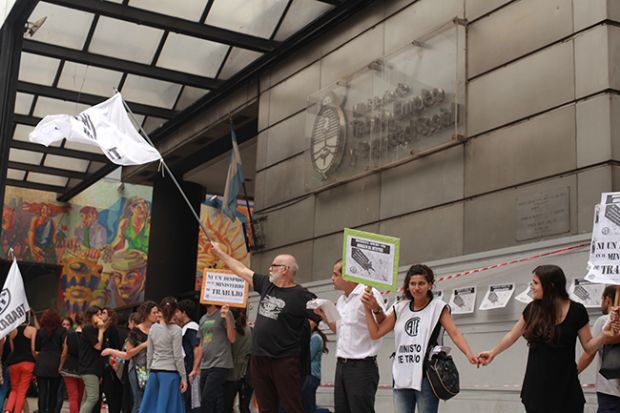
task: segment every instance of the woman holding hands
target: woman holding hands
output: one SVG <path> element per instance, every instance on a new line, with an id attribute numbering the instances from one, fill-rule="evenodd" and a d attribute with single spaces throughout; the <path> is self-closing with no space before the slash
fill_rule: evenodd
<path id="1" fill-rule="evenodd" d="M 521 393 L 521 399 L 528 413 L 581 413 L 584 409 L 585 400 L 578 377 L 575 359 L 575 350 L 577 337 L 586 352 L 591 353 L 607 341 L 607 335 L 612 335 L 611 330 L 592 339 L 587 311 L 583 305 L 570 300 L 566 288 L 566 278 L 561 268 L 555 265 L 541 265 L 534 269 L 530 287 L 532 292 L 533 300 L 524 310 L 520 318 L 513 327 L 492 350 L 483 352 L 478 355 L 481 364 L 488 365 L 499 354 L 510 347 L 521 335 L 525 338 L 529 347 L 527 365 Z"/>
<path id="2" fill-rule="evenodd" d="M 430 350 L 437 342 L 429 343 L 434 330 L 444 328 L 458 348 L 472 364 L 478 364 L 478 359 L 472 352 L 466 340 L 453 321 L 447 304 L 433 295 L 432 291 L 434 276 L 432 269 L 425 265 L 417 264 L 409 268 L 403 285 L 404 299 L 395 304 L 381 324 L 377 323 L 371 312 L 378 307 L 373 295 L 365 291 L 363 300 L 370 337 L 375 340 L 394 330 L 395 340 L 395 356 L 393 364 L 393 380 L 394 384 L 393 395 L 395 411 L 402 413 L 413 413 L 417 405 L 419 413 L 437 413 L 439 400 L 434 394 L 424 373 L 425 361 Z"/>

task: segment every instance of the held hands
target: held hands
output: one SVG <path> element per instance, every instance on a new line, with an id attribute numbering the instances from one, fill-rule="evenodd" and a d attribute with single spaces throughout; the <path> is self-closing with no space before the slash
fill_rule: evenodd
<path id="1" fill-rule="evenodd" d="M 486 351 L 479 353 L 477 359 L 479 364 L 485 366 L 486 366 L 492 362 L 495 356 L 495 354 L 491 351 Z"/>

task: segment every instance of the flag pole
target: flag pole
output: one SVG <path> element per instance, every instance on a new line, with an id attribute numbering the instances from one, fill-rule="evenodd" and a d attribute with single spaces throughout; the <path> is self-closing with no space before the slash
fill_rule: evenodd
<path id="1" fill-rule="evenodd" d="M 202 221 L 184 192 L 176 178 L 160 154 L 160 161 L 163 166 L 165 170 L 169 175 L 182 196 L 188 206 L 194 217 L 199 224 L 204 234 L 209 242 L 212 242 L 211 238 L 210 238 L 206 227 Z M 121 100 L 126 110 L 127 110 L 135 124 L 137 125 L 145 140 L 155 149 L 155 146 L 144 129 L 142 127 L 137 121 L 133 112 L 122 97 L 121 95 Z"/>

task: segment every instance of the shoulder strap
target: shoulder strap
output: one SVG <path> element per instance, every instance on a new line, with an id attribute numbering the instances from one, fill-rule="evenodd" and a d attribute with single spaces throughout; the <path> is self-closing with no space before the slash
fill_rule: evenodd
<path id="1" fill-rule="evenodd" d="M 438 344 L 438 338 L 442 327 L 440 322 L 441 316 L 440 318 L 437 322 L 436 326 L 435 326 L 428 342 L 425 357 L 425 361 L 429 359 L 429 355 L 433 347 Z M 443 311 L 443 307 L 442 310 L 440 311 Z"/>

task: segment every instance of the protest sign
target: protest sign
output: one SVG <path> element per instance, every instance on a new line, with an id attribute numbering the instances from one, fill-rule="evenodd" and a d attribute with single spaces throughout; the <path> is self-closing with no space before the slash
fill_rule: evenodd
<path id="1" fill-rule="evenodd" d="M 243 308 L 247 306 L 248 292 L 248 284 L 242 278 L 228 270 L 214 269 L 205 268 L 204 272 L 200 298 L 200 304 L 227 305 L 233 307 L 239 307 Z"/>
<path id="2" fill-rule="evenodd" d="M 381 289 L 392 290 L 397 290 L 398 272 L 399 248 L 400 242 L 399 238 L 345 228 L 344 235 L 342 274 L 344 279 Z"/>
<path id="3" fill-rule="evenodd" d="M 620 285 L 620 193 L 603 193 L 601 197 L 601 204 L 595 207 L 593 228 L 589 259 L 588 258 L 586 280 L 596 283 L 611 284 Z"/>
<path id="4" fill-rule="evenodd" d="M 476 286 L 468 287 L 452 289 L 452 295 L 449 304 L 451 308 L 453 314 L 469 314 L 474 312 L 475 305 L 476 301 Z"/>
<path id="5" fill-rule="evenodd" d="M 528 285 L 525 290 L 515 297 L 516 300 L 520 302 L 525 304 L 529 304 L 533 299 L 533 295 L 530 286 Z"/>
<path id="6" fill-rule="evenodd" d="M 569 288 L 569 294 L 571 299 L 580 303 L 589 308 L 600 308 L 602 298 L 602 294 L 605 288 L 605 284 L 594 283 L 582 278 L 574 278 Z"/>
<path id="7" fill-rule="evenodd" d="M 27 318 L 27 314 L 30 310 L 22 278 L 16 259 L 13 257 L 13 262 L 10 268 L 3 287 L 0 293 L 0 339 L 5 337 L 12 331 L 16 329 L 19 325 L 25 322 Z"/>
<path id="8" fill-rule="evenodd" d="M 510 283 L 508 284 L 497 284 L 489 286 L 485 295 L 479 308 L 481 310 L 486 310 L 502 308 L 506 307 L 506 306 L 513 294 L 515 289 L 515 283 Z"/>
<path id="9" fill-rule="evenodd" d="M 433 289 L 432 291 L 435 298 L 442 299 L 443 301 L 444 291 L 442 290 L 437 290 Z"/>

